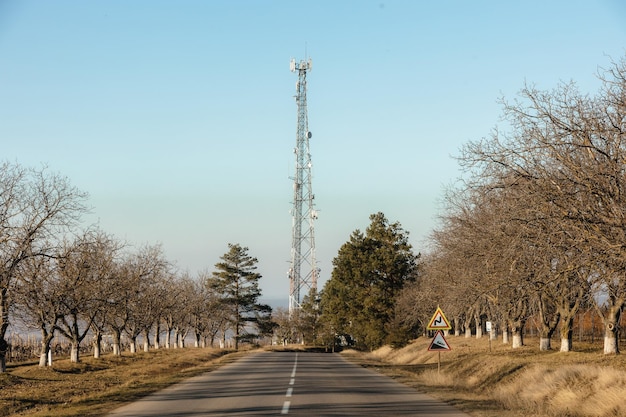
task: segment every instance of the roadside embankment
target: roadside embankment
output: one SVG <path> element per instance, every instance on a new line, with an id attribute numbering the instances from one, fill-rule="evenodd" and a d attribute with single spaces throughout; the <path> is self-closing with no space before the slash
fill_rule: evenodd
<path id="1" fill-rule="evenodd" d="M 448 402 L 476 417 L 566 416 L 571 417 L 605 417 L 626 415 L 626 358 L 622 355 L 604 355 L 601 343 L 576 343 L 573 352 L 539 351 L 537 339 L 526 339 L 526 346 L 515 350 L 499 341 L 489 341 L 487 337 L 480 339 L 448 336 L 447 340 L 452 350 L 439 353 L 428 351 L 430 339 L 421 338 L 402 348 L 396 349 L 386 346 L 369 353 L 347 351 L 342 354 L 352 360 L 373 368 L 421 391 Z"/>

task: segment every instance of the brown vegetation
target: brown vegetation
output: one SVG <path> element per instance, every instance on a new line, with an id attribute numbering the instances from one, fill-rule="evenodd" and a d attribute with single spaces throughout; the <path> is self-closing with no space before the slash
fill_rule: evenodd
<path id="1" fill-rule="evenodd" d="M 210 370 L 236 359 L 245 353 L 214 349 L 161 349 L 150 352 L 119 356 L 106 355 L 98 359 L 86 357 L 79 363 L 71 363 L 69 359 L 56 361 L 53 368 L 42 368 L 33 363 L 9 366 L 7 373 L 0 374 L 0 416 L 18 415 L 23 416 L 100 416 L 127 402 L 134 401 L 147 394 L 159 390 L 179 381 Z"/>
<path id="2" fill-rule="evenodd" d="M 530 345 L 515 350 L 499 341 L 489 342 L 486 336 L 480 339 L 449 336 L 447 340 L 453 350 L 441 353 L 441 367 L 438 372 L 438 353 L 426 350 L 431 338 L 422 338 L 398 350 L 386 346 L 371 353 L 343 352 L 347 358 L 395 378 L 405 384 L 448 402 L 476 417 L 567 416 L 572 417 L 625 415 L 623 399 L 626 394 L 626 357 L 619 355 L 604 355 L 601 338 L 594 343 L 578 342 L 574 352 L 540 351 L 536 348 L 537 339 L 526 338 Z M 8 372 L 0 375 L 0 416 L 100 416 L 119 406 L 184 379 L 215 368 L 246 354 L 214 349 L 161 349 L 122 356 L 106 355 L 97 360 L 87 357 L 80 363 L 72 363 L 68 360 L 56 360 L 53 369 L 38 367 L 35 362 L 9 366 Z M 299 344 L 292 349 L 304 350 Z"/>
<path id="3" fill-rule="evenodd" d="M 382 348 L 366 355 L 352 351 L 346 352 L 346 356 L 366 366 L 373 368 L 421 391 L 446 401 L 476 417 L 566 416 L 571 417 L 597 417 L 626 415 L 626 407 L 622 399 L 626 396 L 626 357 L 619 355 L 604 355 L 602 341 L 591 343 L 578 343 L 576 352 L 542 351 L 537 350 L 537 339 L 528 338 L 529 345 L 514 350 L 500 341 L 492 341 L 490 346 L 487 337 L 479 339 L 449 336 L 447 340 L 453 350 L 441 353 L 441 368 L 438 372 L 438 354 L 427 350 L 430 338 L 422 338 L 401 349 Z"/>

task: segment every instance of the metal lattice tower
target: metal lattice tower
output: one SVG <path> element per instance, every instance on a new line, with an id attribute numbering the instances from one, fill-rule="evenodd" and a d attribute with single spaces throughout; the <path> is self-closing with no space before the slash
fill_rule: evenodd
<path id="1" fill-rule="evenodd" d="M 308 129 L 306 73 L 312 69 L 312 60 L 303 60 L 298 63 L 293 58 L 290 63 L 290 70 L 298 74 L 298 80 L 296 85 L 297 123 L 296 148 L 294 150 L 296 162 L 296 170 L 293 187 L 294 191 L 292 214 L 292 234 L 291 263 L 289 271 L 290 286 L 289 305 L 290 316 L 295 310 L 300 308 L 301 298 L 311 291 L 317 292 L 317 278 L 320 270 L 316 267 L 314 229 L 314 222 L 317 218 L 317 212 L 314 208 L 314 195 L 312 191 L 311 158 L 309 144 L 311 134 Z"/>

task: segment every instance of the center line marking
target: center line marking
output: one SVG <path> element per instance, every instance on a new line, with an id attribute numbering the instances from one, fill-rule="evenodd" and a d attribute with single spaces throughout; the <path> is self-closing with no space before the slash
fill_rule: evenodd
<path id="1" fill-rule="evenodd" d="M 291 377 L 289 385 L 294 385 L 295 383 L 295 378 L 297 367 L 298 357 L 298 353 L 296 353 L 294 365 L 291 373 Z M 284 415 L 289 414 L 290 401 L 284 401 L 283 407 L 281 413 L 282 414 Z M 286 393 L 286 397 L 288 398 L 292 397 L 293 391 L 293 387 L 289 387 Z"/>
<path id="2" fill-rule="evenodd" d="M 291 378 L 294 378 L 296 374 L 297 365 L 298 359 L 298 353 L 296 353 L 295 360 L 291 375 Z"/>

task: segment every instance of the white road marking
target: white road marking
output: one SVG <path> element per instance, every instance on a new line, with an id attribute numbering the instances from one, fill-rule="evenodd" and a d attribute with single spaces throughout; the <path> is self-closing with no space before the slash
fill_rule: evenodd
<path id="1" fill-rule="evenodd" d="M 296 374 L 297 365 L 298 359 L 298 353 L 296 353 L 294 365 L 291 375 L 291 378 L 294 378 Z"/>
<path id="2" fill-rule="evenodd" d="M 291 377 L 289 384 L 290 385 L 294 385 L 295 383 L 295 378 L 297 367 L 298 357 L 298 353 L 296 353 L 294 365 L 292 370 Z M 281 414 L 285 415 L 289 413 L 290 401 L 285 401 L 282 409 Z M 286 397 L 289 398 L 292 396 L 293 392 L 293 387 L 289 387 L 286 393 Z"/>

